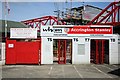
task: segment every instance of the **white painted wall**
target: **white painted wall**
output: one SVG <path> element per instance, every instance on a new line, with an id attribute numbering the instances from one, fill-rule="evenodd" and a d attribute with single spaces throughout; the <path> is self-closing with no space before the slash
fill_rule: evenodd
<path id="1" fill-rule="evenodd" d="M 52 47 L 53 43 L 53 38 L 52 41 L 48 41 L 48 38 L 52 38 L 50 37 L 42 37 L 41 44 L 41 64 L 53 64 L 53 45 Z"/>
<path id="2" fill-rule="evenodd" d="M 115 42 L 111 42 L 111 39 L 110 42 L 110 47 L 109 50 L 110 48 L 110 53 L 109 58 L 110 56 L 109 60 L 110 58 L 109 62 L 110 60 L 110 64 L 118 64 L 118 35 L 113 35 L 112 39 L 113 37 L 115 40 Z"/>
<path id="3" fill-rule="evenodd" d="M 90 47 L 89 42 L 85 42 L 85 38 L 83 37 L 78 37 L 80 38 L 76 37 L 42 37 L 42 45 L 41 52 L 42 50 L 41 55 L 41 64 L 53 64 L 53 39 L 72 39 L 72 50 L 73 48 L 72 53 L 72 64 L 89 64 L 90 62 L 90 54 L 89 50 L 90 52 L 89 47 Z M 78 54 L 78 44 L 85 44 L 85 54 L 83 55 Z M 46 38 L 52 38 L 52 41 L 51 42 L 47 40 L 49 39 Z M 74 38 L 78 38 L 78 41 L 74 41 Z"/>
<path id="4" fill-rule="evenodd" d="M 90 47 L 90 43 L 89 45 L 90 41 L 86 42 L 85 41 L 85 37 L 53 37 L 53 39 L 72 39 L 72 64 L 89 64 L 90 62 L 90 49 L 89 51 Z M 78 54 L 78 44 L 85 44 L 85 55 L 82 55 Z M 74 38 L 77 38 L 78 40 L 79 41 L 74 41 Z"/>
<path id="5" fill-rule="evenodd" d="M 85 52 L 87 60 L 86 58 L 87 63 L 86 61 L 86 63 L 90 64 L 90 38 L 88 36 L 89 41 L 85 41 Z"/>
<path id="6" fill-rule="evenodd" d="M 1 50 L 2 61 L 2 65 L 6 64 L 5 63 L 5 43 L 2 43 L 1 47 L 2 45 Z"/>
<path id="7" fill-rule="evenodd" d="M 77 42 L 73 40 L 72 44 L 73 42 L 72 47 L 73 47 L 72 54 L 73 52 L 72 57 L 72 63 L 75 64 L 89 64 L 90 62 L 90 54 L 89 50 L 90 44 L 89 46 L 89 41 L 87 42 L 85 42 L 85 38 L 83 37 L 75 37 L 78 38 L 78 42 Z M 84 44 L 85 46 L 85 54 L 78 54 L 81 52 L 78 52 L 78 44 Z"/>
<path id="8" fill-rule="evenodd" d="M 119 38 L 118 50 L 118 64 L 120 64 L 120 34 L 118 38 Z"/>
<path id="9" fill-rule="evenodd" d="M 118 61 L 118 36 L 116 35 L 112 35 L 114 36 L 107 36 L 109 37 L 104 36 L 98 37 L 42 37 L 42 45 L 41 52 L 42 50 L 41 57 L 41 64 L 53 64 L 53 43 L 53 39 L 72 39 L 72 64 L 90 64 L 90 43 L 90 39 L 105 39 L 109 40 L 109 63 L 112 64 L 116 64 L 120 63 Z M 85 44 L 85 54 L 78 54 L 78 44 Z M 115 40 L 115 42 L 111 42 L 111 38 L 114 38 Z M 74 38 L 78 38 L 78 41 L 74 41 Z M 51 38 L 52 40 L 52 41 L 48 41 L 48 38 Z M 88 38 L 89 40 L 89 41 L 85 41 L 85 38 Z"/>
<path id="10" fill-rule="evenodd" d="M 118 64 L 120 64 L 120 43 L 118 46 Z"/>
<path id="11" fill-rule="evenodd" d="M 78 45 L 77 47 L 78 42 L 77 42 L 72 39 L 72 64 L 80 63 L 79 62 L 80 59 L 78 59 L 77 55 L 77 51 L 78 47 L 77 49 Z M 77 38 L 79 37 L 74 37 Z M 77 59 L 79 60 L 76 60 Z"/>

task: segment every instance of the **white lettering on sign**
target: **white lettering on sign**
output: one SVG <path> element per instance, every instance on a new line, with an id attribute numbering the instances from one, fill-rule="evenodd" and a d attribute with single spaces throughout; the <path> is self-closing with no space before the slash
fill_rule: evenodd
<path id="1" fill-rule="evenodd" d="M 90 27 L 92 28 L 88 27 L 72 27 L 74 28 L 69 28 L 69 31 L 66 33 L 71 34 L 112 34 L 112 28 L 111 27 L 103 28 L 105 27 L 98 28 L 94 28 Z"/>
<path id="2" fill-rule="evenodd" d="M 78 32 L 93 32 L 95 30 L 93 29 L 88 28 L 84 29 L 80 28 L 81 29 L 76 29 L 72 28 L 71 31 Z"/>
<path id="3" fill-rule="evenodd" d="M 37 38 L 37 28 L 11 28 L 10 31 L 10 38 Z"/>
<path id="4" fill-rule="evenodd" d="M 8 48 L 13 48 L 14 46 L 14 44 L 8 44 Z"/>
<path id="5" fill-rule="evenodd" d="M 104 31 L 108 32 L 111 32 L 111 29 L 95 29 L 96 32 L 106 32 Z"/>
<path id="6" fill-rule="evenodd" d="M 71 31 L 78 32 L 111 32 L 111 29 L 92 29 L 88 28 L 84 29 L 80 28 L 81 29 L 76 29 L 72 28 Z"/>

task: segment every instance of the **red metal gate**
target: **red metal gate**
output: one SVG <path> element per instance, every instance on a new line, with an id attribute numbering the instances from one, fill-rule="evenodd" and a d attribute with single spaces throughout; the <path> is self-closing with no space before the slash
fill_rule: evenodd
<path id="1" fill-rule="evenodd" d="M 90 62 L 93 62 L 97 64 L 103 64 L 104 62 L 104 56 L 105 52 L 103 51 L 105 51 L 105 47 L 104 44 L 105 40 L 93 40 L 93 43 L 91 43 L 91 57 L 92 61 Z M 94 47 L 93 48 L 93 46 L 94 46 Z"/>
<path id="2" fill-rule="evenodd" d="M 40 40 L 38 40 L 30 42 L 21 41 L 11 40 L 6 40 L 6 64 L 39 64 L 40 60 L 39 61 L 40 57 L 39 55 L 40 55 L 39 51 L 40 49 Z"/>
<path id="3" fill-rule="evenodd" d="M 66 64 L 66 40 L 58 40 L 58 64 Z"/>

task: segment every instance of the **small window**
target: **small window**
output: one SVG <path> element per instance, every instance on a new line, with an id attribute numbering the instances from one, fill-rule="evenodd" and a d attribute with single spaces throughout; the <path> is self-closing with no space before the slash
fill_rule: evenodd
<path id="1" fill-rule="evenodd" d="M 85 55 L 85 44 L 78 44 L 78 55 Z"/>

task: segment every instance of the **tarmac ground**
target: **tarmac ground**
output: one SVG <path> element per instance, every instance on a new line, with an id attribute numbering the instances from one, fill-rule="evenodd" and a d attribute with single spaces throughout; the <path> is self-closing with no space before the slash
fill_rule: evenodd
<path id="1" fill-rule="evenodd" d="M 52 65 L 6 65 L 2 66 L 2 76 L 3 80 L 5 78 L 79 78 L 77 79 L 84 78 L 114 78 L 112 79 L 116 78 L 120 78 L 120 66 L 118 65 L 112 65 L 104 64 L 100 65 L 96 64 L 66 64 L 64 65 L 54 64 Z"/>

